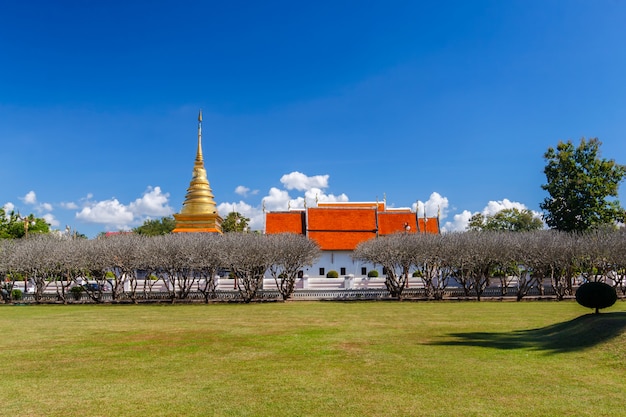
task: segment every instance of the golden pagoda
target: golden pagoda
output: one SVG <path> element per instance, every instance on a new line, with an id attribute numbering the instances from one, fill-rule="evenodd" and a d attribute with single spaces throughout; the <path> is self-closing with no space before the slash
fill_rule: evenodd
<path id="1" fill-rule="evenodd" d="M 176 223 L 175 228 L 172 232 L 197 232 L 222 233 L 221 223 L 223 219 L 219 216 L 213 194 L 209 184 L 204 166 L 202 151 L 202 113 L 200 110 L 198 118 L 198 139 L 197 152 L 192 177 L 181 212 L 173 215 Z"/>

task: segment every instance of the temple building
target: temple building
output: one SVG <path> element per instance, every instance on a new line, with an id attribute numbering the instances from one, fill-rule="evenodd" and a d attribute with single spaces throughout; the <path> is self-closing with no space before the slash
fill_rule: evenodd
<path id="1" fill-rule="evenodd" d="M 410 233 L 440 233 L 439 217 L 422 217 L 408 208 L 386 208 L 386 202 L 376 202 L 319 202 L 316 207 L 276 212 L 267 212 L 265 218 L 265 233 L 269 234 L 289 232 L 304 235 L 318 243 L 322 251 L 322 257 L 305 273 L 312 277 L 323 277 L 331 270 L 337 271 L 340 276 L 366 276 L 370 270 L 376 269 L 382 277 L 381 266 L 371 265 L 352 260 L 351 254 L 359 243 L 375 238 L 401 232 Z"/>
<path id="2" fill-rule="evenodd" d="M 191 180 L 186 195 L 181 212 L 173 215 L 175 220 L 175 229 L 172 231 L 176 233 L 183 232 L 197 232 L 222 233 L 222 220 L 217 211 L 217 206 L 214 200 L 214 196 L 209 183 L 204 165 L 202 150 L 202 113 L 200 110 L 198 118 L 198 136 L 197 151 Z"/>

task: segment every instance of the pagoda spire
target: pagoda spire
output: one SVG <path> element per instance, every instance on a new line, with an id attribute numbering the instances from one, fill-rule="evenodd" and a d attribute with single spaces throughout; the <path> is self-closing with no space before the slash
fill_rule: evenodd
<path id="1" fill-rule="evenodd" d="M 198 144 L 196 157 L 196 161 L 202 161 L 203 163 L 202 146 L 202 110 L 199 111 L 198 120 Z"/>
<path id="2" fill-rule="evenodd" d="M 200 110 L 198 117 L 198 127 L 197 150 L 192 176 L 181 212 L 174 215 L 176 226 L 173 232 L 211 232 L 222 233 L 221 226 L 222 220 L 217 211 L 217 206 L 214 200 L 214 196 L 209 183 L 204 165 L 202 150 L 202 111 Z"/>

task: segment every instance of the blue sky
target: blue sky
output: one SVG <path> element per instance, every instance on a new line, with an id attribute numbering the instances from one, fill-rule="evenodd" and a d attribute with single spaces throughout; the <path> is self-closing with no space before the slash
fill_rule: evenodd
<path id="1" fill-rule="evenodd" d="M 198 110 L 203 109 L 203 142 L 206 170 L 222 216 L 235 209 L 251 218 L 253 229 L 263 228 L 262 201 L 269 210 L 292 208 L 315 199 L 361 201 L 383 200 L 393 207 L 426 207 L 427 215 L 436 215 L 439 206 L 447 230 L 461 230 L 470 214 L 517 206 L 537 211 L 544 196 L 543 153 L 561 140 L 599 137 L 603 156 L 626 164 L 626 2 L 605 0 L 477 1 L 269 1 L 257 2 L 241 1 L 75 1 L 4 2 L 0 7 L 0 142 L 2 146 L 0 205 L 45 218 L 58 230 L 68 226 L 91 237 L 102 231 L 136 227 L 144 221 L 180 211 L 195 158 Z"/>

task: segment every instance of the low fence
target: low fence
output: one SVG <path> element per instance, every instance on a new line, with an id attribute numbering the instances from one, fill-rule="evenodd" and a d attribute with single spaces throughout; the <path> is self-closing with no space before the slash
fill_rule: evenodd
<path id="1" fill-rule="evenodd" d="M 110 303 L 117 302 L 122 303 L 197 302 L 237 302 L 242 300 L 240 292 L 234 289 L 232 282 L 225 288 L 218 289 L 207 297 L 200 291 L 190 291 L 185 298 L 173 297 L 173 292 L 163 291 L 150 291 L 124 292 L 114 299 L 112 292 L 91 293 L 99 297 L 95 300 L 89 293 L 83 292 L 78 294 L 66 293 L 65 298 L 67 303 Z M 344 288 L 312 288 L 307 289 L 297 288 L 291 295 L 290 300 L 318 300 L 337 301 L 360 300 L 388 300 L 393 299 L 385 288 L 372 288 L 354 289 Z M 516 299 L 516 288 L 508 288 L 504 296 L 501 287 L 487 287 L 480 297 L 483 299 Z M 35 298 L 35 294 L 30 293 L 23 294 L 20 303 L 59 303 L 63 301 L 56 292 L 43 292 L 38 302 Z M 444 292 L 444 299 L 457 300 L 470 299 L 476 299 L 475 294 L 471 293 L 467 295 L 463 289 L 458 287 L 449 287 Z M 268 287 L 258 291 L 255 300 L 260 301 L 277 301 L 283 299 L 274 284 L 274 288 Z M 410 286 L 403 291 L 403 299 L 424 300 L 428 298 L 424 287 Z M 542 294 L 538 288 L 532 288 L 527 294 L 526 298 L 535 298 L 540 297 L 548 299 L 556 297 L 552 287 L 546 287 Z"/>

